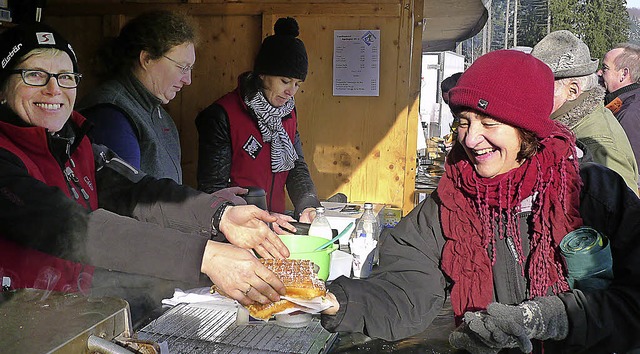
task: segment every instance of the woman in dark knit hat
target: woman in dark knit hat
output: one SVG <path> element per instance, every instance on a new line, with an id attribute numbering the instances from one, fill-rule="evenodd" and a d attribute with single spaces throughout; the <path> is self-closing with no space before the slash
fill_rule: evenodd
<path id="1" fill-rule="evenodd" d="M 597 164 L 587 164 L 578 168 L 574 137 L 568 128 L 549 119 L 553 104 L 554 79 L 551 70 L 537 58 L 519 51 L 501 50 L 481 56 L 461 77 L 449 94 L 450 104 L 460 122 L 456 141 L 445 162 L 445 173 L 436 190 L 397 225 L 381 236 L 380 264 L 368 279 L 360 280 L 339 277 L 328 287 L 334 306 L 323 313 L 321 324 L 330 331 L 358 332 L 388 340 L 398 340 L 424 331 L 441 311 L 444 302 L 449 296 L 458 328 L 448 337 L 452 346 L 475 353 L 496 353 L 503 348 L 525 352 L 583 352 L 622 352 L 640 346 L 640 222 L 640 201 L 617 173 Z M 582 278 L 574 283 L 560 249 L 560 242 L 566 235 L 583 226 L 590 226 L 608 237 L 613 259 L 613 279 Z M 602 280 L 607 286 L 596 288 L 581 287 L 588 280 Z"/>
<path id="2" fill-rule="evenodd" d="M 303 155 L 302 146 L 297 129 L 297 117 L 294 96 L 307 75 L 308 63 L 306 50 L 302 41 L 297 38 L 300 29 L 294 18 L 280 18 L 274 25 L 275 34 L 265 38 L 256 57 L 253 71 L 240 75 L 238 87 L 218 100 L 197 115 L 196 123 L 199 134 L 198 188 L 209 193 L 230 186 L 255 186 L 266 190 L 268 210 L 283 214 L 285 210 L 285 185 L 295 209 L 294 216 L 303 222 L 311 222 L 315 213 L 315 207 L 320 206 L 316 190 Z"/>

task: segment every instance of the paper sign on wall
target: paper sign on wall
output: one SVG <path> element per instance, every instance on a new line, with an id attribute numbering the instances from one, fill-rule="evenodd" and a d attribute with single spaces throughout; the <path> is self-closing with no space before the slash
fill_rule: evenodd
<path id="1" fill-rule="evenodd" d="M 333 82 L 333 96 L 379 96 L 379 71 L 380 49 L 380 30 L 334 30 Z"/>

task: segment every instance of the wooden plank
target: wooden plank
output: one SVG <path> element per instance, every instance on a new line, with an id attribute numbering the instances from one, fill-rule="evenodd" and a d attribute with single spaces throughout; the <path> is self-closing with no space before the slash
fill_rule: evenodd
<path id="1" fill-rule="evenodd" d="M 121 14 L 115 15 L 105 15 L 103 18 L 103 37 L 117 37 L 121 29 L 126 22 L 126 16 Z"/>
<path id="2" fill-rule="evenodd" d="M 196 58 L 191 85 L 185 87 L 166 107 L 178 125 L 182 147 L 184 183 L 196 187 L 197 151 L 198 137 L 194 121 L 199 112 L 227 92 L 235 88 L 237 75 L 252 68 L 254 59 L 263 38 L 273 32 L 273 25 L 280 16 L 295 16 L 301 28 L 300 37 L 304 42 L 309 56 L 309 73 L 296 98 L 303 150 L 321 198 L 326 198 L 338 192 L 346 193 L 352 201 L 368 201 L 409 208 L 413 206 L 412 196 L 415 184 L 415 160 L 417 116 L 420 79 L 420 14 L 416 8 L 422 6 L 422 0 L 397 0 L 392 3 L 386 0 L 383 4 L 372 1 L 365 3 L 302 3 L 295 11 L 291 2 L 270 1 L 263 3 L 198 3 L 170 4 L 155 1 L 152 8 L 207 10 L 194 16 L 202 40 L 196 47 Z M 75 15 L 67 11 L 77 11 L 70 7 L 49 6 L 60 14 L 55 16 L 48 10 L 46 20 L 68 37 L 78 53 L 82 72 L 87 73 L 78 94 L 78 98 L 97 84 L 92 68 L 95 51 L 107 33 L 112 34 L 128 19 L 149 8 L 149 3 L 120 3 L 98 8 L 87 6 L 88 2 L 83 3 Z M 335 30 L 358 30 L 377 29 L 381 31 L 380 84 L 380 97 L 335 97 L 332 92 L 333 74 L 333 34 Z M 381 7 L 386 9 L 383 16 L 374 10 Z M 69 4 L 60 0 L 49 0 L 58 4 Z"/>
<path id="3" fill-rule="evenodd" d="M 407 139 L 405 155 L 405 162 L 407 169 L 404 182 L 404 197 L 401 206 L 404 216 L 413 209 L 416 174 L 417 148 L 417 140 L 418 130 L 414 128 L 418 126 L 419 118 L 419 100 L 421 89 L 422 63 L 422 35 L 425 23 L 423 15 L 424 3 L 427 0 L 413 0 L 409 2 L 414 11 L 410 24 L 407 28 L 413 34 L 403 37 L 412 40 L 411 48 L 409 52 L 411 56 L 410 72 L 408 77 L 409 83 L 408 102 Z"/>
<path id="4" fill-rule="evenodd" d="M 261 42 L 261 16 L 248 16 L 201 16 L 196 18 L 202 38 L 196 49 L 196 61 L 192 77 L 192 84 L 184 88 L 179 95 L 181 100 L 175 108 L 179 114 L 173 115 L 174 119 L 181 117 L 178 124 L 183 154 L 182 159 L 183 173 L 186 184 L 196 186 L 196 177 L 198 154 L 198 134 L 194 122 L 198 113 L 222 96 L 236 87 L 238 77 L 241 73 L 251 70 L 253 66 L 253 62 Z M 176 97 L 171 103 L 173 106 Z"/>
<path id="5" fill-rule="evenodd" d="M 179 4 L 158 2 L 153 4 L 153 9 L 163 9 L 171 11 L 183 11 L 188 14 L 194 16 L 229 15 L 258 15 L 265 12 L 295 15 L 310 15 L 337 16 L 347 14 L 354 16 L 399 17 L 400 9 L 398 4 L 345 3 L 341 4 L 328 4 L 320 6 L 314 3 L 301 3 L 297 4 L 285 3 L 280 4 L 271 2 L 266 3 L 226 3 L 222 4 L 202 3 L 183 3 Z M 47 7 L 47 15 L 58 16 L 81 16 L 115 14 L 121 14 L 136 15 L 147 11 L 151 8 L 149 3 L 106 3 L 102 2 L 94 3 L 75 3 L 71 4 L 58 0 Z"/>

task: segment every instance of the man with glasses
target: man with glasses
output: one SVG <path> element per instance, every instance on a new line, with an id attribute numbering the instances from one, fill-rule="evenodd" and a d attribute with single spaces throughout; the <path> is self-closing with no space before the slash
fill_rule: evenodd
<path id="1" fill-rule="evenodd" d="M 170 178 L 182 184 L 181 151 L 178 130 L 172 118 L 162 106 L 170 102 L 183 87 L 191 84 L 191 74 L 195 60 L 196 32 L 188 17 L 166 11 L 154 11 L 141 14 L 127 23 L 116 38 L 99 53 L 106 81 L 79 101 L 78 110 L 96 125 L 89 134 L 94 142 L 108 146 L 128 163 L 157 178 Z"/>
<path id="2" fill-rule="evenodd" d="M 628 43 L 620 43 L 604 55 L 601 68 L 597 73 L 600 77 L 603 84 L 607 91 L 604 101 L 607 108 L 610 109 L 625 131 L 630 142 L 638 165 L 640 166 L 640 84 L 637 83 L 640 78 L 640 47 L 636 45 Z"/>
<path id="3" fill-rule="evenodd" d="M 584 154 L 581 162 L 591 161 L 604 165 L 621 175 L 631 190 L 638 194 L 638 169 L 634 153 L 624 130 L 609 110 L 604 107 L 603 100 L 606 91 L 599 85 L 597 73 L 599 60 L 592 58 L 588 46 L 574 34 L 567 30 L 558 30 L 547 35 L 533 47 L 531 54 L 549 66 L 554 74 L 554 102 L 551 119 L 562 123 L 572 130 L 576 136 L 577 144 Z"/>

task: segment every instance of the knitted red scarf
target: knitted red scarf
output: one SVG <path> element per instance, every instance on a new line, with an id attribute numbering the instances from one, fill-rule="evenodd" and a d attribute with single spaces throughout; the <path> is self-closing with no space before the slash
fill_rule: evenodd
<path id="1" fill-rule="evenodd" d="M 440 212 L 441 222 L 446 241 L 442 256 L 442 269 L 453 281 L 451 300 L 456 318 L 460 319 L 464 312 L 485 309 L 493 299 L 493 283 L 492 266 L 496 260 L 489 258 L 488 248 L 495 249 L 496 233 L 499 238 L 512 237 L 519 255 L 518 260 L 527 274 L 530 298 L 546 295 L 550 288 L 555 294 L 569 289 L 565 278 L 566 268 L 558 247 L 562 238 L 569 232 L 583 224 L 578 210 L 581 181 L 575 156 L 575 137 L 564 125 L 556 123 L 556 127 L 549 137 L 541 140 L 541 150 L 517 168 L 493 178 L 483 178 L 478 176 L 460 144 L 456 143 L 445 162 L 445 173 L 438 185 L 438 194 L 441 200 Z M 535 195 L 532 208 L 532 226 L 529 231 L 530 253 L 526 261 L 523 257 L 517 217 L 522 200 Z M 502 218 L 501 226 L 497 226 L 498 217 Z"/>

